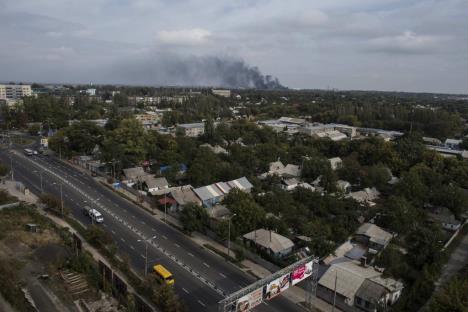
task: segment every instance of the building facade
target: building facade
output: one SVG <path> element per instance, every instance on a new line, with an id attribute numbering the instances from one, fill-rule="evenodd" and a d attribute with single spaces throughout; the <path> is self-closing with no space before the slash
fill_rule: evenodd
<path id="1" fill-rule="evenodd" d="M 32 94 L 32 90 L 30 85 L 0 85 L 0 99 L 19 99 L 26 96 L 31 96 Z"/>

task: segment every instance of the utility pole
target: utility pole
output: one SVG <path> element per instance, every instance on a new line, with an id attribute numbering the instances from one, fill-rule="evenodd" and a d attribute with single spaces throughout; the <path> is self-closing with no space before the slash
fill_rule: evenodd
<path id="1" fill-rule="evenodd" d="M 231 219 L 237 215 L 235 214 L 234 214 L 229 218 L 228 223 L 228 258 L 230 255 L 230 233 L 231 223 Z"/>
<path id="2" fill-rule="evenodd" d="M 167 223 L 166 214 L 167 216 L 167 201 L 166 192 L 164 195 L 164 222 Z"/>
<path id="3" fill-rule="evenodd" d="M 335 273 L 335 278 L 334 291 L 333 304 L 332 308 L 332 312 L 334 312 L 335 308 L 336 300 L 337 282 L 337 270 Z"/>
<path id="4" fill-rule="evenodd" d="M 145 265 L 144 276 L 147 277 L 148 259 L 148 242 L 150 242 L 157 237 L 155 235 L 148 240 L 136 240 L 139 242 L 144 242 L 145 244 Z"/>
<path id="5" fill-rule="evenodd" d="M 60 183 L 60 189 L 61 205 L 61 211 L 62 219 L 64 214 L 63 198 L 62 183 Z"/>
<path id="6" fill-rule="evenodd" d="M 11 178 L 13 182 L 14 180 L 14 171 L 12 157 L 10 152 L 10 162 Z"/>

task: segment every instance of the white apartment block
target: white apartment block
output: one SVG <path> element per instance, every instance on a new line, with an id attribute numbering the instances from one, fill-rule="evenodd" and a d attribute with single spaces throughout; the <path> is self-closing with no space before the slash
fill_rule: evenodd
<path id="1" fill-rule="evenodd" d="M 31 86 L 29 85 L 1 85 L 0 83 L 0 99 L 19 99 L 26 96 L 31 96 L 32 94 Z"/>

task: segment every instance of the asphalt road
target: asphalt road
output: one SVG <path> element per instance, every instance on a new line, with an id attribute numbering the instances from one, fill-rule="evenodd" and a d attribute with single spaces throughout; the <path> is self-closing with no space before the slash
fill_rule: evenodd
<path id="1" fill-rule="evenodd" d="M 155 237 L 148 245 L 148 272 L 155 263 L 160 263 L 167 267 L 173 274 L 175 279 L 175 291 L 191 310 L 204 311 L 217 311 L 217 304 L 224 296 L 240 289 L 256 280 L 219 256 L 197 245 L 183 234 L 151 216 L 148 212 L 129 202 L 97 182 L 91 177 L 60 161 L 53 157 L 32 156 L 26 158 L 19 149 L 12 157 L 15 179 L 23 182 L 34 193 L 41 193 L 41 175 L 43 191 L 60 196 L 61 187 L 65 206 L 71 209 L 71 214 L 80 222 L 86 225 L 90 223 L 90 219 L 82 214 L 81 210 L 84 205 L 88 205 L 100 211 L 104 217 L 104 229 L 110 233 L 118 246 L 119 254 L 128 256 L 134 269 L 144 275 L 145 265 L 145 241 Z M 302 309 L 283 297 L 278 297 L 273 300 L 258 307 L 255 311 L 302 311 Z M 4 150 L 0 152 L 0 157 L 6 164 L 10 163 L 8 152 Z"/>

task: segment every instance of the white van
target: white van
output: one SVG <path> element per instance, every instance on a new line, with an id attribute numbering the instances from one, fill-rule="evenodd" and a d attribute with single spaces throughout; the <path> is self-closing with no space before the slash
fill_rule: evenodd
<path id="1" fill-rule="evenodd" d="M 92 219 L 93 223 L 103 223 L 104 220 L 102 214 L 98 211 L 95 209 L 90 208 L 89 206 L 85 206 L 83 209 L 83 213 L 88 216 Z"/>
<path id="2" fill-rule="evenodd" d="M 102 214 L 98 211 L 96 209 L 92 209 L 89 211 L 89 215 L 92 220 L 96 223 L 103 223 L 104 220 Z"/>

